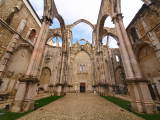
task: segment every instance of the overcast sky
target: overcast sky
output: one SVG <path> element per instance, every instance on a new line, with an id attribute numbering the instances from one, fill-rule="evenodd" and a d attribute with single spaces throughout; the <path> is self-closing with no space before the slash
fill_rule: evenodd
<path id="1" fill-rule="evenodd" d="M 92 23 L 92 24 L 96 24 L 100 8 L 101 0 L 55 0 L 55 2 L 58 12 L 63 18 L 65 22 L 66 25 L 68 25 L 72 24 L 76 21 L 80 19 L 85 19 Z M 140 0 L 121 0 L 121 8 L 124 19 L 123 19 L 125 27 L 127 27 L 136 14 L 143 4 L 144 3 Z M 80 39 L 85 39 L 92 43 L 92 28 L 88 25 L 84 23 L 79 23 L 72 29 L 73 35 L 73 43 Z M 44 5 L 43 4 L 43 0 L 29 0 L 40 18 L 42 18 L 43 14 L 43 9 Z M 114 27 L 114 25 L 112 23 L 110 18 L 107 18 L 105 22 L 105 27 Z M 52 26 L 49 28 L 59 28 L 60 26 L 60 25 L 57 19 L 54 19 L 53 22 Z M 119 47 L 116 45 L 116 41 L 111 38 L 110 39 L 110 47 L 112 48 Z M 103 41 L 105 45 L 107 37 L 106 39 L 106 36 Z"/>

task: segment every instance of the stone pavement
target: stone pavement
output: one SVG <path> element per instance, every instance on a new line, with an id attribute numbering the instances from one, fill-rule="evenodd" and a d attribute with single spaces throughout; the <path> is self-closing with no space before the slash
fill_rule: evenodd
<path id="1" fill-rule="evenodd" d="M 68 93 L 67 95 L 63 97 L 58 100 L 51 103 L 31 113 L 20 118 L 18 119 L 21 120 L 143 120 L 143 119 L 123 109 L 116 105 L 97 95 L 95 95 L 92 93 L 80 93 L 76 95 L 76 93 Z"/>

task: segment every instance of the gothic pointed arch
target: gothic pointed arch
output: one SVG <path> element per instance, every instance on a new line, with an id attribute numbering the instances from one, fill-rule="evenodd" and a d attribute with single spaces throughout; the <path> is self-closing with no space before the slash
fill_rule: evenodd
<path id="1" fill-rule="evenodd" d="M 73 27 L 78 24 L 82 22 L 86 23 L 87 24 L 94 30 L 94 25 L 88 21 L 84 19 L 81 19 L 75 22 L 71 25 L 70 29 L 71 31 Z"/>
<path id="2" fill-rule="evenodd" d="M 61 27 L 62 41 L 63 42 L 62 47 L 62 51 L 65 52 L 66 52 L 67 48 L 66 49 L 67 45 L 67 41 L 66 38 L 67 40 L 66 36 L 66 32 L 64 18 L 63 20 L 62 16 L 57 13 L 54 17 L 55 18 L 57 18 L 59 20 Z"/>
<path id="3" fill-rule="evenodd" d="M 97 26 L 97 33 L 98 39 L 96 39 L 100 42 L 102 42 L 103 31 L 104 29 L 104 23 L 108 16 L 111 16 L 107 11 L 106 14 L 103 15 L 99 20 L 99 22 Z"/>
<path id="4" fill-rule="evenodd" d="M 148 42 L 140 41 L 138 42 L 136 42 L 133 47 L 134 47 L 134 51 L 137 61 L 138 59 L 139 52 L 142 47 L 147 45 L 154 49 L 155 48 L 152 46 L 153 45 Z M 154 51 L 155 51 L 156 50 L 154 50 Z"/>

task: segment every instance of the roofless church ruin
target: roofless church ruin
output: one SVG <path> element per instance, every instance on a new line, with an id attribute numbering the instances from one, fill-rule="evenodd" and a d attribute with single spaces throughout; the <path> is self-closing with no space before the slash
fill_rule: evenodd
<path id="1" fill-rule="evenodd" d="M 93 24 L 83 18 L 70 25 L 66 25 L 64 19 L 58 12 L 54 0 L 44 0 L 44 13 L 41 21 L 39 17 L 28 0 L 0 0 L 0 92 L 8 92 L 10 96 L 14 98 L 10 108 L 10 112 L 21 112 L 27 111 L 33 108 L 35 95 L 45 92 L 49 92 L 57 96 L 65 95 L 67 93 L 93 93 L 95 90 L 99 95 L 106 96 L 110 96 L 115 93 L 128 95 L 132 98 L 131 105 L 133 110 L 142 113 L 152 114 L 157 112 L 154 100 L 159 99 L 160 89 L 160 8 L 159 10 L 160 0 L 143 0 L 144 4 L 125 30 L 121 8 L 121 0 L 102 0 L 99 13 L 98 15 L 97 24 Z M 92 44 L 87 40 L 83 39 L 83 37 L 74 44 L 73 41 L 72 27 L 82 22 L 88 24 L 92 29 Z M 115 26 L 115 28 L 104 27 L 105 20 L 110 16 Z M 117 41 L 119 48 L 110 48 L 109 41 L 111 36 L 113 38 Z M 53 18 L 57 18 L 60 23 L 60 28 L 52 29 L 50 27 L 53 23 Z M 106 45 L 103 45 L 102 41 L 107 35 L 107 40 Z M 62 45 L 61 47 L 59 40 L 62 39 Z M 56 37 L 56 41 L 52 40 Z M 81 44 L 82 40 L 85 44 Z"/>

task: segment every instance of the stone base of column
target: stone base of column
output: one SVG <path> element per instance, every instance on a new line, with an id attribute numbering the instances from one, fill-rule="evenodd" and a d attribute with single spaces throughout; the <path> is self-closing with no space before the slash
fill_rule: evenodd
<path id="1" fill-rule="evenodd" d="M 133 110 L 140 113 L 155 114 L 157 113 L 157 109 L 156 106 L 151 97 L 147 83 L 149 81 L 145 80 L 127 80 L 128 88 L 131 96 L 132 102 L 131 100 L 131 105 Z"/>
<path id="2" fill-rule="evenodd" d="M 57 96 L 62 96 L 63 95 L 62 90 L 62 85 L 57 85 Z"/>
<path id="3" fill-rule="evenodd" d="M 34 108 L 34 100 L 26 100 L 22 102 L 22 111 L 25 112 Z"/>
<path id="4" fill-rule="evenodd" d="M 11 104 L 10 110 L 8 111 L 13 112 L 21 112 L 21 109 L 22 101 L 21 101 L 15 100 L 17 101 L 13 101 Z"/>

